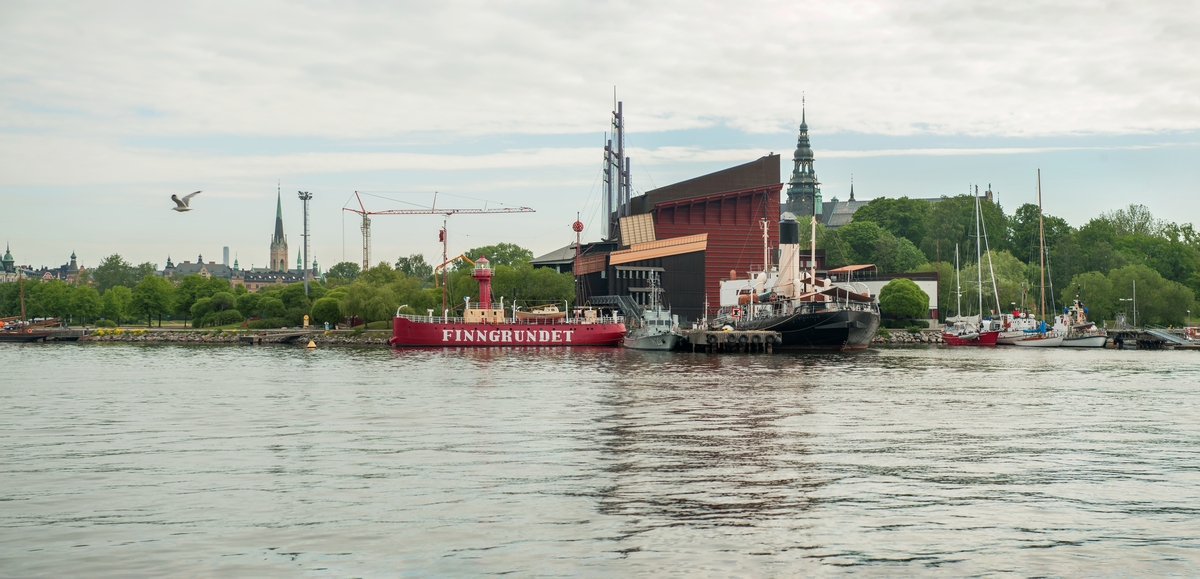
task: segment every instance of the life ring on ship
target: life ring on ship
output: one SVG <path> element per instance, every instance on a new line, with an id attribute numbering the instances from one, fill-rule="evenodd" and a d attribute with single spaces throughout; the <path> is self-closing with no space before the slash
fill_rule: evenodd
<path id="1" fill-rule="evenodd" d="M 708 334 L 706 340 L 709 345 L 713 345 L 717 344 L 718 340 L 717 336 L 712 334 Z"/>

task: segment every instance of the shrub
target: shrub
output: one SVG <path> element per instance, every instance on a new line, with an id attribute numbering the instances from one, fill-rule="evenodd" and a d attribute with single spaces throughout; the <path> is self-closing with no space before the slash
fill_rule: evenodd
<path id="1" fill-rule="evenodd" d="M 914 334 L 919 334 L 922 330 L 922 326 L 913 325 L 912 326 L 908 326 L 906 329 L 909 333 Z"/>
<path id="2" fill-rule="evenodd" d="M 231 310 L 233 309 L 213 313 L 213 323 L 218 326 L 223 325 L 240 322 L 244 319 L 241 313 L 237 310 Z"/>
<path id="3" fill-rule="evenodd" d="M 98 328 L 113 328 L 117 327 L 117 323 L 112 320 L 105 319 L 101 319 L 94 322 L 94 326 Z"/>
<path id="4" fill-rule="evenodd" d="M 877 331 L 878 336 L 886 339 L 890 337 L 890 333 L 887 328 L 881 326 Z"/>
<path id="5" fill-rule="evenodd" d="M 900 318 L 906 318 L 910 319 L 928 316 L 929 297 L 911 280 L 904 278 L 898 278 L 891 281 L 880 290 L 879 299 L 881 313 Z"/>
<path id="6" fill-rule="evenodd" d="M 289 325 L 287 320 L 283 318 L 266 318 L 250 321 L 247 325 L 248 328 L 253 329 L 276 329 L 287 326 Z"/>

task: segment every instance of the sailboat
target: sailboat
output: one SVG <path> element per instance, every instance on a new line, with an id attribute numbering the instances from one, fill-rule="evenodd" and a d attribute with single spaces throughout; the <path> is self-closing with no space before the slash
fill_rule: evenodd
<path id="1" fill-rule="evenodd" d="M 1012 345 L 1023 347 L 1058 347 L 1062 345 L 1065 336 L 1056 332 L 1047 332 L 1045 322 L 1043 318 L 1039 327 L 1041 331 L 1028 333 L 1026 337 L 1014 339 Z M 1041 293 L 1040 312 L 1044 318 L 1046 311 L 1045 302 L 1045 259 L 1046 255 L 1045 248 L 1044 225 L 1042 213 L 1042 203 L 1040 183 L 1040 168 L 1038 174 L 1038 192 L 1040 255 L 1041 285 Z"/>
<path id="2" fill-rule="evenodd" d="M 21 314 L 19 322 L 15 316 L 0 320 L 0 342 L 27 342 L 44 341 L 55 333 L 46 326 L 57 324 L 58 320 L 54 318 L 37 323 L 32 323 L 27 320 L 25 313 L 25 303 L 23 287 L 23 277 L 19 272 L 18 280 L 20 295 Z"/>
<path id="3" fill-rule="evenodd" d="M 952 346 L 995 346 L 999 331 L 983 331 L 981 316 L 961 316 L 961 281 L 959 273 L 959 251 L 957 243 L 955 249 L 955 271 L 957 302 L 956 317 L 947 319 L 948 322 L 953 322 L 950 327 L 943 329 L 942 337 L 944 344 Z M 982 296 L 980 292 L 980 308 L 982 312 Z"/>
<path id="4" fill-rule="evenodd" d="M 992 328 L 992 322 L 983 320 L 982 249 L 981 239 L 986 244 L 986 229 L 981 233 L 982 210 L 979 201 L 978 193 L 976 189 L 975 204 L 977 262 L 977 284 L 979 304 L 979 315 L 966 317 L 961 315 L 961 282 L 959 274 L 959 252 L 957 243 L 955 249 L 956 290 L 958 295 L 957 314 L 955 318 L 946 320 L 954 322 L 950 328 L 943 330 L 942 339 L 945 344 L 953 346 L 996 346 L 1000 332 Z M 994 270 L 992 266 L 989 246 L 989 269 L 991 273 L 993 289 L 998 305 L 998 293 L 995 282 Z"/>

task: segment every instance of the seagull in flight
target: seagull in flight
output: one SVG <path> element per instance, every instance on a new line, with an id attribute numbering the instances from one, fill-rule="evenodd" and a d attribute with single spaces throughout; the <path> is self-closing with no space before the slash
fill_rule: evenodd
<path id="1" fill-rule="evenodd" d="M 172 194 L 171 199 L 178 205 L 172 209 L 179 212 L 190 211 L 189 203 L 191 198 L 202 192 L 200 190 L 184 196 L 181 200 L 177 195 Z"/>

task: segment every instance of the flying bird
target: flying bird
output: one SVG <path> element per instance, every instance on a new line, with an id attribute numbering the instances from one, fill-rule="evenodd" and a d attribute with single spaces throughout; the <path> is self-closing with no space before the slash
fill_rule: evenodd
<path id="1" fill-rule="evenodd" d="M 172 195 L 171 199 L 178 205 L 172 209 L 179 212 L 191 211 L 191 209 L 189 205 L 190 199 L 202 191 L 197 191 L 185 196 L 181 199 L 176 195 Z"/>

